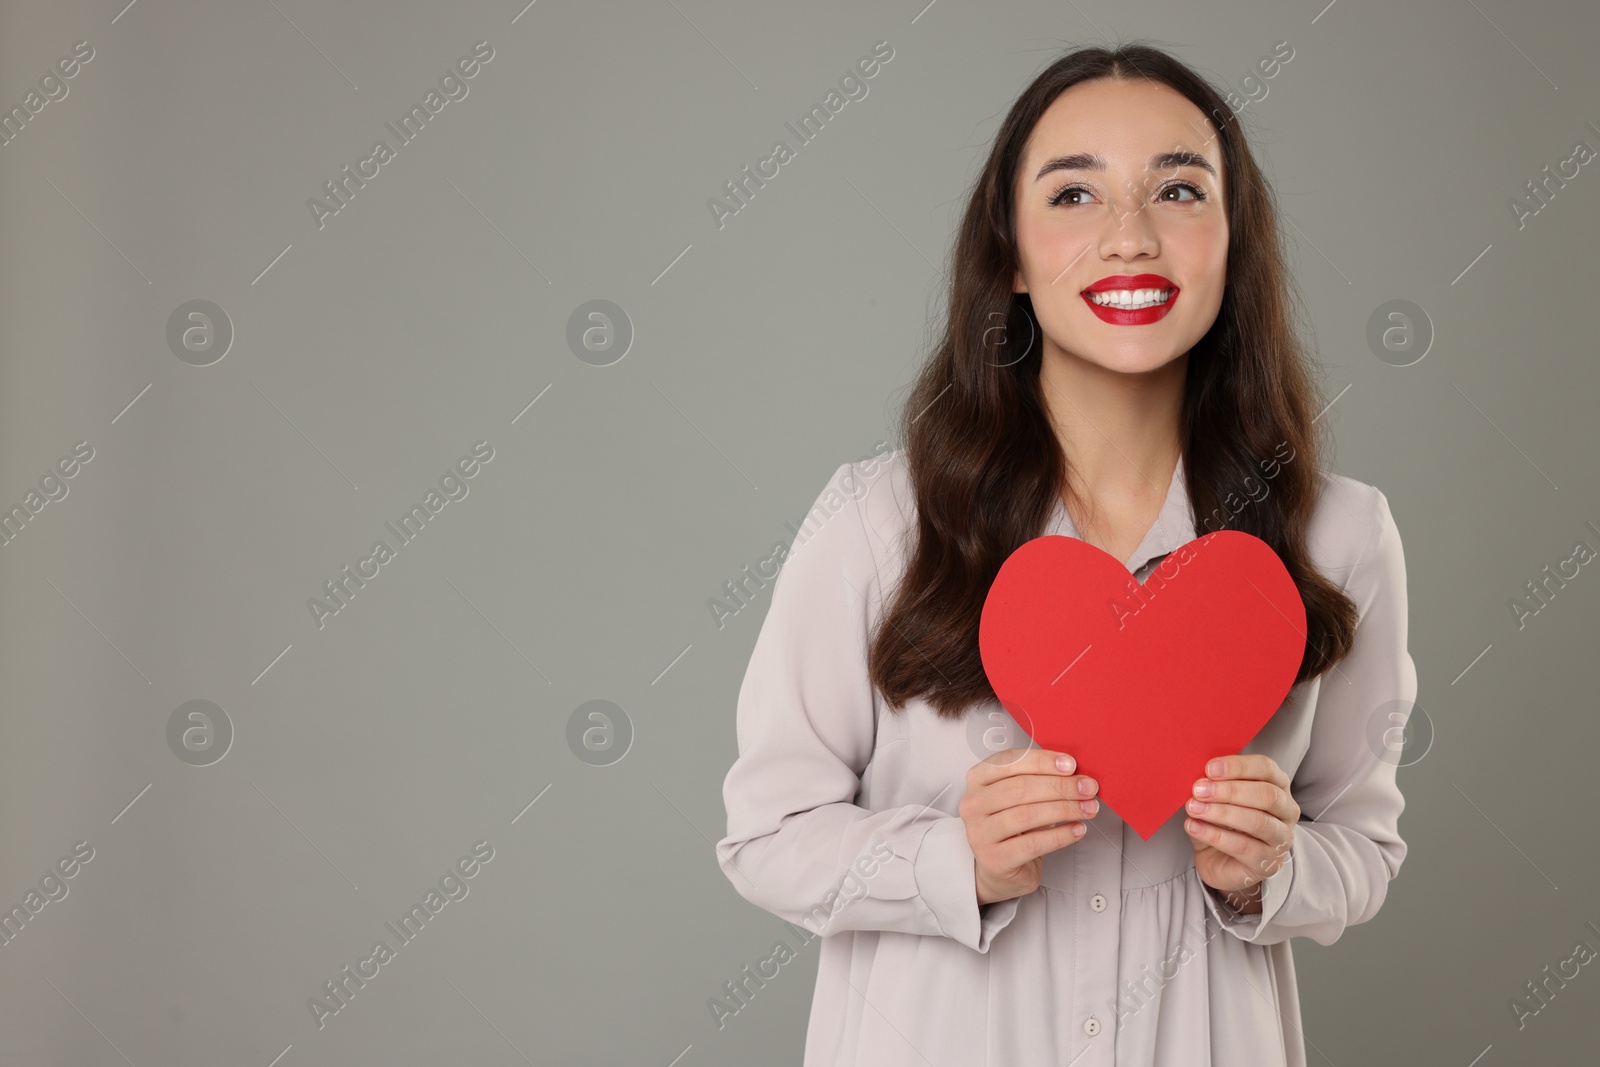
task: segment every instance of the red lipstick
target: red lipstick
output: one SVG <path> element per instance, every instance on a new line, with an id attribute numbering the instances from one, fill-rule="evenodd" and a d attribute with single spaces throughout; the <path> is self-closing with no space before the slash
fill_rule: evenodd
<path id="1" fill-rule="evenodd" d="M 1081 292 L 1081 296 L 1089 307 L 1102 321 L 1115 325 L 1142 325 L 1157 322 L 1168 314 L 1179 295 L 1179 288 L 1166 277 L 1156 274 L 1145 273 L 1136 275 L 1116 275 L 1101 279 Z M 1137 289 L 1158 289 L 1168 291 L 1168 296 L 1164 302 L 1147 307 L 1134 309 L 1096 303 L 1089 294 L 1113 290 L 1133 290 Z"/>

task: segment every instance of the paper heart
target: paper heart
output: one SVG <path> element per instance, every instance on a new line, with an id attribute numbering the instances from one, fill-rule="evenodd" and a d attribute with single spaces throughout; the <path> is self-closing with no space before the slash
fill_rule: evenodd
<path id="1" fill-rule="evenodd" d="M 1292 687 L 1305 650 L 1305 607 L 1289 572 L 1267 543 L 1241 531 L 1217 531 L 1181 546 L 1153 569 L 1142 586 L 1116 558 L 1082 540 L 1057 534 L 1035 538 L 1016 549 L 1001 566 L 984 602 L 978 639 L 983 666 L 998 700 L 1040 748 L 1071 753 L 1081 772 L 1098 780 L 1100 799 L 1146 841 L 1189 799 L 1210 758 L 1238 753 L 1270 719 Z"/>

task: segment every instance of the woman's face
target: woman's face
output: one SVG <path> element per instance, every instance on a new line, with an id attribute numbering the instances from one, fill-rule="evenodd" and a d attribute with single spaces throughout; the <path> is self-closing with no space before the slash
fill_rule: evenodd
<path id="1" fill-rule="evenodd" d="M 1151 372 L 1186 354 L 1214 323 L 1224 292 L 1229 234 L 1223 195 L 1222 154 L 1206 117 L 1187 98 L 1157 81 L 1103 79 L 1074 85 L 1051 104 L 1030 134 L 1017 180 L 1015 217 L 1020 260 L 1013 291 L 1028 292 L 1050 352 L 1124 373 Z"/>

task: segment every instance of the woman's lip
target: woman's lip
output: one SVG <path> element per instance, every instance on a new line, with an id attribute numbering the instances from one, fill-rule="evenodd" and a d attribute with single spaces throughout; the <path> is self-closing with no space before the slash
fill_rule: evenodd
<path id="1" fill-rule="evenodd" d="M 1145 308 L 1135 310 L 1098 304 L 1089 296 L 1090 290 L 1085 290 L 1080 297 L 1103 322 L 1115 325 L 1142 325 L 1158 322 L 1169 313 L 1179 296 L 1179 291 L 1173 286 L 1172 290 L 1166 302 Z M 1159 286 L 1139 286 L 1136 288 L 1156 288 Z M 1109 288 L 1126 288 L 1120 285 Z"/>
<path id="2" fill-rule="evenodd" d="M 1136 275 L 1120 275 L 1103 278 L 1086 288 L 1083 292 L 1099 292 L 1116 289 L 1132 289 L 1147 288 L 1174 289 L 1178 288 L 1172 280 L 1157 274 L 1145 273 Z"/>

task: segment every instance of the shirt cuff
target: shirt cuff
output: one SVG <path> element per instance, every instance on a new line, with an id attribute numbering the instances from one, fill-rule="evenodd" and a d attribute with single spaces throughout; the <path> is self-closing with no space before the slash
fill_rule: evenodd
<path id="1" fill-rule="evenodd" d="M 934 917 L 943 935 L 977 952 L 987 953 L 995 935 L 1013 920 L 1021 898 L 1012 898 L 979 906 L 976 895 L 975 858 L 966 836 L 965 824 L 958 816 L 937 820 L 922 838 L 914 863 L 914 876 L 919 896 Z"/>
<path id="2" fill-rule="evenodd" d="M 1254 942 L 1270 924 L 1285 902 L 1291 890 L 1294 874 L 1294 848 L 1291 847 L 1282 866 L 1264 881 L 1260 912 L 1247 914 L 1241 912 L 1226 902 L 1219 893 L 1201 882 L 1208 908 L 1222 927 L 1241 940 L 1248 942 Z"/>

